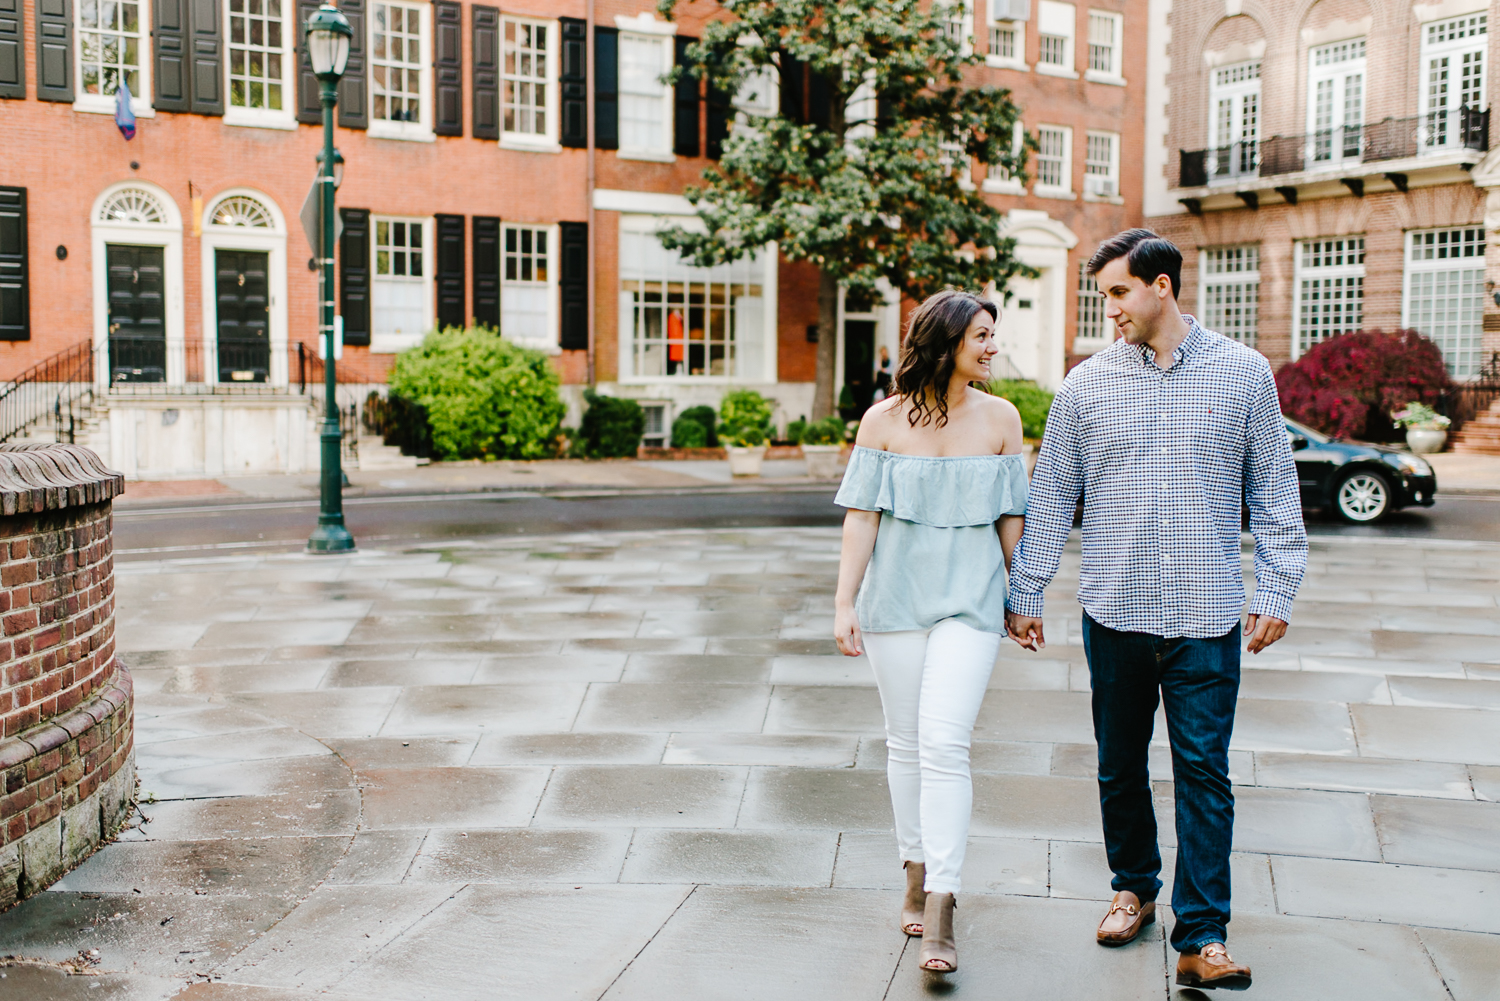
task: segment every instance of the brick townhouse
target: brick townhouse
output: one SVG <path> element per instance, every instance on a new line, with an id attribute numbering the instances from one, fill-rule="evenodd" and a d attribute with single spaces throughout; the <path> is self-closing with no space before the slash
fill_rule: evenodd
<path id="1" fill-rule="evenodd" d="M 809 412 L 815 366 L 816 276 L 770 249 L 726 268 L 692 268 L 661 248 L 654 231 L 691 212 L 681 190 L 698 178 L 740 115 L 775 106 L 780 94 L 747 94 L 721 110 L 692 81 L 672 88 L 659 82 L 718 5 L 683 2 L 675 24 L 659 20 L 649 0 L 510 0 L 502 7 L 447 0 L 342 0 L 355 33 L 337 114 L 336 143 L 342 156 L 337 299 L 344 329 L 343 373 L 378 385 L 398 352 L 438 325 L 484 324 L 553 356 L 574 411 L 588 383 L 647 404 L 649 433 L 663 435 L 675 411 L 747 384 L 778 400 L 782 420 Z M 303 468 L 316 461 L 295 393 L 315 340 L 318 275 L 299 218 L 321 148 L 320 111 L 299 27 L 316 5 L 303 0 L 0 0 L 0 107 L 9 128 L 0 163 L 0 380 L 92 344 L 99 419 L 93 442 L 131 476 Z M 972 172 L 1041 278 L 1016 282 L 1002 328 L 1013 369 L 1048 385 L 1110 335 L 1080 266 L 1100 238 L 1141 219 L 1146 19 L 1142 0 L 1096 0 L 1096 6 L 1040 0 L 974 0 L 953 8 L 950 29 L 985 57 L 972 78 L 1011 88 L 1040 147 L 1028 183 Z M 880 346 L 896 348 L 901 306 L 851 303 L 841 317 L 840 380 L 858 379 Z M 128 86 L 139 132 L 127 142 L 113 121 L 121 86 Z"/>
<path id="2" fill-rule="evenodd" d="M 1184 298 L 1209 325 L 1257 347 L 1279 366 L 1339 332 L 1364 328 L 1416 328 L 1437 342 L 1455 379 L 1472 378 L 1500 346 L 1500 309 L 1492 296 L 1500 260 L 1485 231 L 1500 224 L 1500 164 L 1489 150 L 1493 4 L 1470 0 L 1410 4 L 1359 0 L 1212 0 L 1151 0 L 1145 191 L 1146 221 L 1185 249 Z"/>

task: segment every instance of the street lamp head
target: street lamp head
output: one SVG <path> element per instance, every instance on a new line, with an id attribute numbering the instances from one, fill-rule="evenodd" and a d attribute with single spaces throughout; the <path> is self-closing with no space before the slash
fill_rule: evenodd
<path id="1" fill-rule="evenodd" d="M 324 3 L 308 19 L 305 29 L 306 38 L 310 59 L 315 76 L 326 82 L 337 81 L 344 74 L 353 32 L 349 20 L 335 7 Z"/>

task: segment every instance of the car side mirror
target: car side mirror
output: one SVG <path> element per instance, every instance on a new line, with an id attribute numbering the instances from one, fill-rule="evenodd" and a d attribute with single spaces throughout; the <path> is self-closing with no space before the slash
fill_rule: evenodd
<path id="1" fill-rule="evenodd" d="M 1305 449 L 1309 447 L 1309 439 L 1301 435 L 1291 434 L 1289 437 L 1292 450 L 1297 451 Z"/>

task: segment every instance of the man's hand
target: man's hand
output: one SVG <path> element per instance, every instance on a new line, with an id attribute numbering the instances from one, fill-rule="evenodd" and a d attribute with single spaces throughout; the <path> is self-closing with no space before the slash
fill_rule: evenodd
<path id="1" fill-rule="evenodd" d="M 1009 637 L 1024 649 L 1035 651 L 1046 647 L 1043 631 L 1043 620 L 1006 611 L 1006 624 Z"/>
<path id="2" fill-rule="evenodd" d="M 852 606 L 837 608 L 835 616 L 834 637 L 841 653 L 846 656 L 854 657 L 863 653 L 862 644 L 862 635 L 857 616 Z"/>
<path id="3" fill-rule="evenodd" d="M 1257 654 L 1283 637 L 1286 631 L 1287 623 L 1273 617 L 1250 614 L 1247 621 L 1246 630 L 1249 634 L 1247 649 L 1251 654 Z"/>

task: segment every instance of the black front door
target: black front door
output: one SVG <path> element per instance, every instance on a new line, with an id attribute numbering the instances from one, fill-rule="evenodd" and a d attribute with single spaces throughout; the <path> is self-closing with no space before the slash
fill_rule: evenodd
<path id="1" fill-rule="evenodd" d="M 164 248 L 110 244 L 106 246 L 109 317 L 109 356 L 111 380 L 115 382 L 165 382 L 164 271 Z"/>
<path id="2" fill-rule="evenodd" d="M 844 382 L 852 399 L 852 407 L 840 407 L 841 415 L 847 420 L 860 420 L 873 401 L 875 358 L 875 340 L 876 322 L 867 320 L 846 320 L 844 326 Z"/>
<path id="3" fill-rule="evenodd" d="M 268 292 L 268 252 L 216 250 L 217 334 L 218 378 L 219 382 L 264 382 L 268 379 L 270 360 Z"/>

